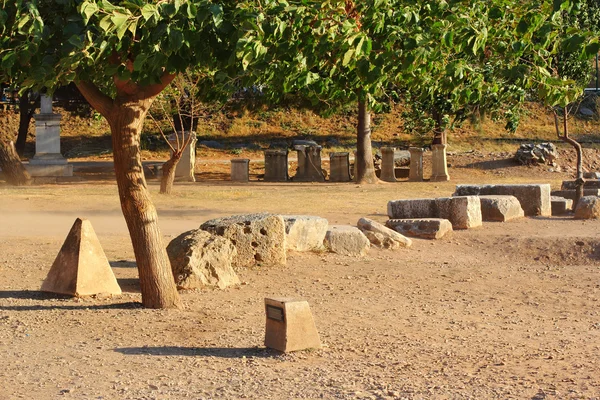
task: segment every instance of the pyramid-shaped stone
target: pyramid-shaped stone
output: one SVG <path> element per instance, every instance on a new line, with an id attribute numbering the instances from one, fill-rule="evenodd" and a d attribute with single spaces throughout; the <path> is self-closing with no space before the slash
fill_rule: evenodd
<path id="1" fill-rule="evenodd" d="M 78 296 L 86 296 L 98 294 L 121 294 L 121 290 L 118 284 L 99 241 L 89 220 L 77 218 L 41 287 L 41 291 Z"/>

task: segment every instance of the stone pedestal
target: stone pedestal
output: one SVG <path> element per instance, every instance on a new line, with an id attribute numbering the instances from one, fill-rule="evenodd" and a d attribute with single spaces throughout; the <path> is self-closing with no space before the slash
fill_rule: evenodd
<path id="1" fill-rule="evenodd" d="M 293 178 L 294 181 L 305 182 L 324 182 L 325 178 L 321 166 L 321 146 L 307 145 L 297 145 L 293 147 L 297 151 L 298 163 L 297 173 Z"/>
<path id="2" fill-rule="evenodd" d="M 423 148 L 410 147 L 409 150 L 410 154 L 410 158 L 409 181 L 419 182 L 423 180 Z"/>
<path id="3" fill-rule="evenodd" d="M 288 172 L 288 150 L 265 150 L 264 154 L 265 158 L 265 170 L 264 181 L 269 182 L 283 182 L 288 181 L 289 177 Z"/>
<path id="4" fill-rule="evenodd" d="M 395 171 L 394 155 L 395 149 L 390 147 L 382 147 L 381 150 L 382 158 L 380 179 L 387 182 L 396 182 Z"/>
<path id="5" fill-rule="evenodd" d="M 241 182 L 245 183 L 249 181 L 249 159 L 231 159 L 231 182 Z"/>
<path id="6" fill-rule="evenodd" d="M 35 177 L 54 176 L 73 176 L 73 166 L 68 164 L 67 160 L 63 157 L 60 151 L 60 127 L 61 115 L 52 113 L 52 98 L 42 94 L 41 99 L 41 113 L 34 115 L 36 130 L 36 152 L 33 158 L 29 162 L 27 169 L 30 174 Z"/>
<path id="7" fill-rule="evenodd" d="M 329 182 L 349 182 L 351 179 L 350 175 L 350 171 L 349 152 L 337 152 L 335 153 L 330 153 L 330 171 Z"/>
<path id="8" fill-rule="evenodd" d="M 175 148 L 183 146 L 190 136 L 192 136 L 190 142 L 183 151 L 181 158 L 176 166 L 175 175 L 175 179 L 179 181 L 188 181 L 195 182 L 195 174 L 194 176 L 196 159 L 196 144 L 197 140 L 194 132 L 185 132 L 182 136 L 182 132 L 172 134 L 168 137 L 169 143 Z"/>
<path id="9" fill-rule="evenodd" d="M 321 342 L 309 307 L 308 302 L 304 301 L 286 298 L 265 298 L 266 325 L 265 340 L 265 346 L 277 350 L 284 352 L 288 352 L 307 349 L 317 349 L 321 348 Z"/>
<path id="10" fill-rule="evenodd" d="M 436 144 L 432 146 L 432 173 L 430 181 L 446 181 L 450 180 L 447 168 L 446 151 L 446 144 Z"/>

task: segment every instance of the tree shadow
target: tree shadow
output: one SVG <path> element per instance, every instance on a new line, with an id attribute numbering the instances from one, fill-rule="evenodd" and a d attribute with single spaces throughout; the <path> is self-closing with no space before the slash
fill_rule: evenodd
<path id="1" fill-rule="evenodd" d="M 491 170 L 509 168 L 518 167 L 522 165 L 512 158 L 506 158 L 508 159 L 482 161 L 470 163 L 463 166 L 454 166 L 454 168 L 464 168 L 486 170 Z"/>
<path id="2" fill-rule="evenodd" d="M 125 355 L 141 355 L 164 356 L 185 356 L 198 357 L 239 358 L 245 357 L 264 358 L 270 358 L 278 356 L 283 353 L 272 349 L 255 347 L 251 348 L 231 348 L 211 347 L 207 348 L 191 347 L 170 346 L 150 347 L 143 347 L 137 347 L 115 348 L 114 351 Z"/>
<path id="3" fill-rule="evenodd" d="M 0 310 L 9 311 L 32 311 L 55 310 L 74 310 L 89 309 L 96 310 L 119 309 L 131 309 L 142 308 L 142 304 L 138 302 L 125 302 L 123 303 L 99 304 L 79 303 L 75 305 L 65 304 L 58 305 L 54 304 L 49 305 L 39 304 L 6 306 L 0 305 Z M 0 299 L 22 299 L 43 301 L 64 300 L 76 299 L 73 296 L 37 291 L 20 290 L 22 291 L 0 291 Z"/>

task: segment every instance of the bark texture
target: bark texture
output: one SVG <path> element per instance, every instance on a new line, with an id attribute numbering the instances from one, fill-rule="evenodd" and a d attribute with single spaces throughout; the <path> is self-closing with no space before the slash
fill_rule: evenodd
<path id="1" fill-rule="evenodd" d="M 559 118 L 555 109 L 554 111 L 555 127 L 559 138 L 574 147 L 576 154 L 576 190 L 573 205 L 573 209 L 574 211 L 579 201 L 584 196 L 584 188 L 585 180 L 583 177 L 583 153 L 581 145 L 575 140 L 569 136 L 568 123 L 568 116 L 569 112 L 567 107 L 563 107 L 563 133 L 561 136 L 560 129 Z"/>
<path id="2" fill-rule="evenodd" d="M 443 116 L 436 108 L 432 108 L 432 116 L 435 122 L 434 130 L 434 134 L 432 144 L 447 144 L 447 133 L 443 126 L 443 120 L 442 122 Z"/>
<path id="3" fill-rule="evenodd" d="M 355 171 L 356 171 L 355 181 L 359 183 L 371 184 L 379 182 L 375 172 L 374 163 L 372 154 L 371 137 L 371 117 L 370 112 L 366 103 L 361 101 L 358 105 L 358 116 L 357 139 L 357 152 L 355 161 L 356 165 Z"/>
<path id="4" fill-rule="evenodd" d="M 14 146 L 13 142 L 5 142 L 0 139 L 0 166 L 8 183 L 12 185 L 19 186 L 29 185 L 31 182 L 31 178 L 29 174 L 22 164 Z"/>
<path id="5" fill-rule="evenodd" d="M 79 82 L 77 86 L 90 104 L 106 118 L 111 128 L 115 170 L 122 211 L 128 227 L 133 246 L 139 274 L 143 305 L 148 308 L 181 308 L 181 301 L 175 285 L 169 261 L 157 221 L 157 213 L 149 194 L 143 170 L 140 149 L 140 139 L 143 121 L 154 98 L 162 89 L 158 86 L 142 88 L 129 84 L 117 84 L 117 97 L 113 100 L 99 91 L 94 85 L 86 82 Z"/>
<path id="6" fill-rule="evenodd" d="M 162 169 L 162 175 L 160 189 L 160 194 L 171 194 L 175 177 L 176 168 L 180 160 L 182 155 L 181 151 L 174 152 L 169 160 L 163 164 Z"/>
<path id="7" fill-rule="evenodd" d="M 37 96 L 30 100 L 31 91 L 29 90 L 19 98 L 19 127 L 15 147 L 17 154 L 21 157 L 23 155 L 29 130 L 30 123 L 36 108 L 35 103 Z"/>

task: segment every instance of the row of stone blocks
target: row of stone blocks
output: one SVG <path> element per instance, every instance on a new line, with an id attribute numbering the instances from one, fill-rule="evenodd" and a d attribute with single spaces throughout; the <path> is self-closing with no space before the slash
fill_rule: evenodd
<path id="1" fill-rule="evenodd" d="M 298 153 L 298 168 L 293 180 L 300 182 L 325 182 L 325 176 L 321 167 L 321 146 L 300 145 L 295 147 Z M 268 182 L 283 182 L 291 180 L 288 173 L 288 150 L 266 150 L 264 154 L 265 160 L 265 171 L 264 180 Z M 349 152 L 336 152 L 330 154 L 330 169 L 329 182 L 347 182 L 351 180 Z M 436 145 L 432 146 L 433 171 L 430 181 L 445 181 L 449 180 L 446 163 L 445 152 L 445 145 Z M 380 178 L 384 181 L 396 182 L 395 149 L 390 147 L 381 147 L 382 157 L 382 162 Z M 410 156 L 409 181 L 423 181 L 423 148 L 409 148 Z M 235 182 L 249 182 L 249 159 L 231 159 L 231 180 Z"/>

